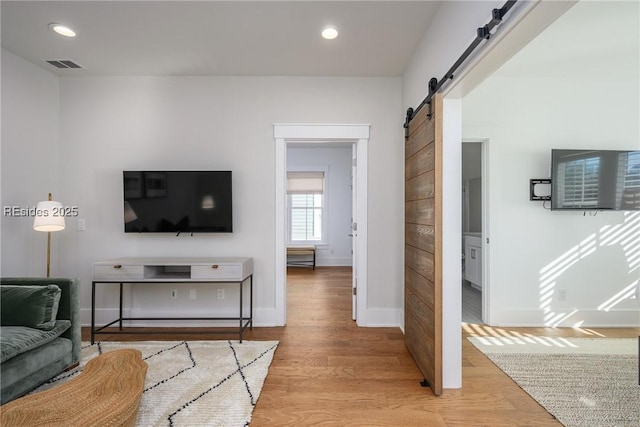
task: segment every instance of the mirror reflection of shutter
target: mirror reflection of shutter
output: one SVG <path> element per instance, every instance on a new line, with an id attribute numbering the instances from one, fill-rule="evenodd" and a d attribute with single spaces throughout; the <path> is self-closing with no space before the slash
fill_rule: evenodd
<path id="1" fill-rule="evenodd" d="M 592 158 L 578 159 L 559 164 L 559 177 L 562 180 L 559 187 L 564 196 L 559 200 L 565 200 L 564 206 L 571 207 L 582 207 L 597 206 L 599 194 L 600 157 L 590 157 Z"/>
<path id="2" fill-rule="evenodd" d="M 640 151 L 635 151 L 620 155 L 619 164 L 619 180 L 623 180 L 623 184 L 616 187 L 623 190 L 617 197 L 616 203 L 623 209 L 634 210 L 640 210 Z"/>

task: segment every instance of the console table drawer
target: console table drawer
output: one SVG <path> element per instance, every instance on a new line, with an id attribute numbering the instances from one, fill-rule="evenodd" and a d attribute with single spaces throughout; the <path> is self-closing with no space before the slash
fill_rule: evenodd
<path id="1" fill-rule="evenodd" d="M 193 265 L 191 268 L 191 279 L 225 279 L 242 280 L 242 269 L 240 264 L 213 264 L 211 265 Z"/>
<path id="2" fill-rule="evenodd" d="M 142 279 L 144 276 L 144 265 L 126 265 L 114 264 L 112 265 L 94 265 L 94 279 Z"/>

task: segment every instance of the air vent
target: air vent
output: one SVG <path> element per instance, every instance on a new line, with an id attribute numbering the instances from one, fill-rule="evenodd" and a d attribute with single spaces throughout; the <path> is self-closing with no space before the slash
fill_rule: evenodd
<path id="1" fill-rule="evenodd" d="M 82 66 L 70 60 L 46 60 L 44 61 L 55 67 L 59 69 L 79 69 L 83 68 Z"/>

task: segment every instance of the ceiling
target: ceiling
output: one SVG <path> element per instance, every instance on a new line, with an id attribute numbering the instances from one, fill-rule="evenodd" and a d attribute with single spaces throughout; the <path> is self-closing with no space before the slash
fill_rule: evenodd
<path id="1" fill-rule="evenodd" d="M 111 75 L 144 75 L 315 76 L 401 76 L 417 45 L 441 2 L 433 1 L 116 1 L 2 1 L 1 5 L 1 31 L 2 47 L 19 56 L 60 76 Z M 77 31 L 77 37 L 70 39 L 54 34 L 47 26 L 52 22 L 65 24 Z M 84 68 L 59 70 L 43 61 L 50 60 L 71 60 Z M 320 38 L 320 30 L 327 25 L 336 26 L 340 31 L 339 37 L 331 41 Z"/>

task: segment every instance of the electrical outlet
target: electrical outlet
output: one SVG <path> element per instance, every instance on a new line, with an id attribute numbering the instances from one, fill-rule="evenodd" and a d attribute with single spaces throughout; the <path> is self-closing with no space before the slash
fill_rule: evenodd
<path id="1" fill-rule="evenodd" d="M 190 299 L 196 299 L 196 289 L 190 289 L 189 296 Z"/>
<path id="2" fill-rule="evenodd" d="M 561 301 L 566 301 L 567 299 L 567 290 L 565 289 L 559 289 L 558 292 L 558 300 Z"/>
<path id="3" fill-rule="evenodd" d="M 223 289 L 217 289 L 217 299 L 220 300 L 224 300 L 225 298 L 225 290 Z"/>
<path id="4" fill-rule="evenodd" d="M 170 298 L 173 299 L 177 299 L 177 289 L 171 289 Z"/>
<path id="5" fill-rule="evenodd" d="M 85 231 L 86 229 L 86 220 L 84 219 L 78 219 L 77 222 L 77 231 Z"/>

